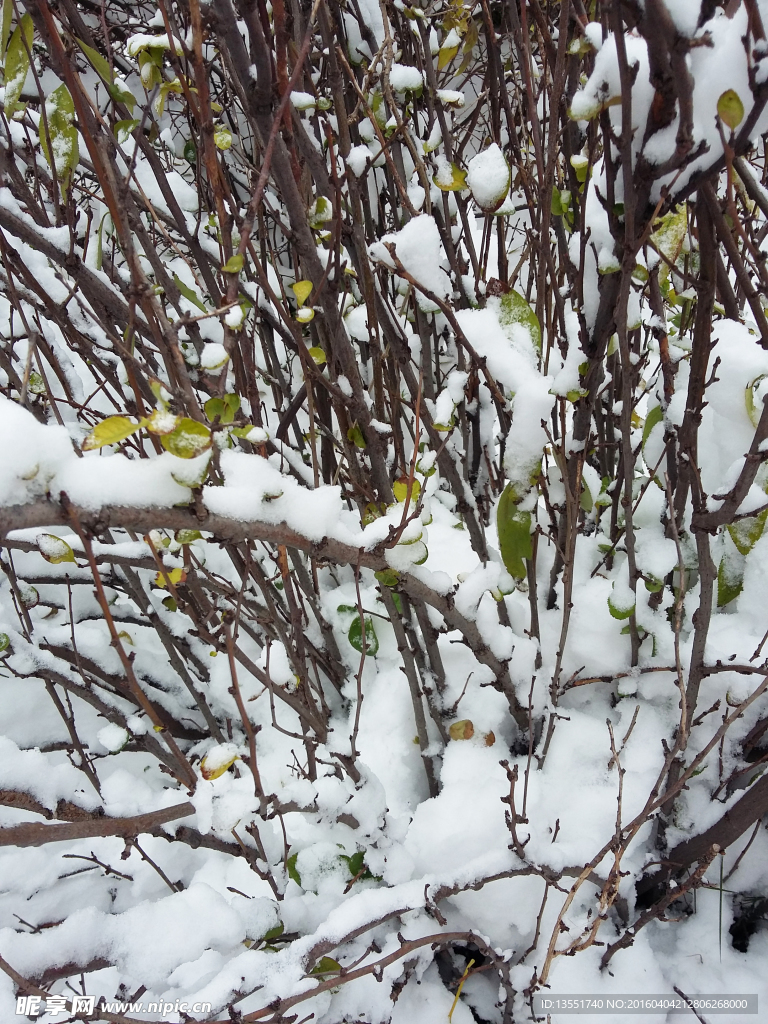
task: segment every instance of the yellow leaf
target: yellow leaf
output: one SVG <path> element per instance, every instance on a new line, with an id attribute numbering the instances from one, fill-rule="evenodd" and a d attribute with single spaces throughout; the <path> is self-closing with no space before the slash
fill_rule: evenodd
<path id="1" fill-rule="evenodd" d="M 745 113 L 743 104 L 737 92 L 733 89 L 729 89 L 721 94 L 718 100 L 717 107 L 718 114 L 725 125 L 734 131 L 742 121 Z"/>
<path id="2" fill-rule="evenodd" d="M 238 253 L 229 258 L 221 268 L 223 273 L 240 273 L 243 267 L 244 260 L 243 255 Z"/>
<path id="3" fill-rule="evenodd" d="M 232 144 L 232 134 L 227 128 L 220 126 L 215 129 L 214 134 L 214 142 L 217 148 L 223 151 L 229 149 Z"/>
<path id="4" fill-rule="evenodd" d="M 356 424 L 355 424 L 347 430 L 347 438 L 355 445 L 359 448 L 364 449 L 366 446 L 365 438 L 360 427 Z"/>
<path id="5" fill-rule="evenodd" d="M 175 430 L 179 423 L 181 418 L 166 409 L 160 408 L 153 411 L 151 415 L 145 422 L 146 428 L 153 433 L 162 435 L 171 433 Z"/>
<path id="6" fill-rule="evenodd" d="M 156 586 L 162 589 L 167 589 L 166 576 L 174 586 L 184 583 L 187 575 L 186 570 L 182 568 L 175 568 L 166 571 L 165 575 L 159 572 L 155 576 L 154 582 Z"/>
<path id="7" fill-rule="evenodd" d="M 82 450 L 87 451 L 97 449 L 110 444 L 118 443 L 138 431 L 142 425 L 133 421 L 127 417 L 121 416 L 113 416 L 105 419 L 94 427 L 90 434 L 86 437 L 82 445 Z"/>
<path id="8" fill-rule="evenodd" d="M 308 280 L 302 280 L 294 283 L 291 287 L 296 297 L 299 307 L 303 306 L 311 293 L 313 288 L 312 282 Z"/>
<path id="9" fill-rule="evenodd" d="M 452 740 L 467 740 L 472 738 L 474 734 L 474 726 L 471 720 L 461 720 L 452 724 L 449 729 L 449 734 Z"/>
<path id="10" fill-rule="evenodd" d="M 67 542 L 56 536 L 51 534 L 40 534 L 37 538 L 37 545 L 40 552 L 45 560 L 52 564 L 58 564 L 66 562 L 75 562 L 75 558 L 73 550 Z"/>
<path id="11" fill-rule="evenodd" d="M 323 365 L 326 361 L 326 355 L 322 348 L 318 347 L 311 347 L 309 350 L 309 354 L 317 365 Z"/>
<path id="12" fill-rule="evenodd" d="M 168 452 L 182 459 L 191 459 L 200 455 L 211 447 L 212 439 L 211 431 L 203 424 L 189 418 L 182 418 L 174 430 L 170 434 L 161 435 L 161 444 Z"/>
<path id="13" fill-rule="evenodd" d="M 4 104 L 6 117 L 10 119 L 16 111 L 20 109 L 19 101 L 30 65 L 29 57 L 32 47 L 34 32 L 33 22 L 30 14 L 25 13 L 21 18 L 11 37 L 5 57 L 5 87 Z"/>
<path id="14" fill-rule="evenodd" d="M 306 323 L 310 321 L 314 318 L 314 310 L 310 307 L 305 307 L 298 310 L 296 316 L 296 320 L 302 323 Z"/>
<path id="15" fill-rule="evenodd" d="M 451 166 L 451 175 L 450 179 L 440 173 L 435 175 L 432 180 L 435 185 L 443 191 L 461 191 L 468 187 L 466 183 L 467 171 L 460 169 L 454 162 Z"/>
<path id="16" fill-rule="evenodd" d="M 209 781 L 217 778 L 223 775 L 240 757 L 236 754 L 229 756 L 228 752 L 224 758 L 216 755 L 220 755 L 220 749 L 215 749 L 201 760 L 201 772 L 204 779 Z"/>
<path id="17" fill-rule="evenodd" d="M 453 47 L 445 48 L 441 48 L 438 55 L 438 70 L 444 69 L 454 58 L 457 54 L 459 49 L 458 45 Z"/>
<path id="18" fill-rule="evenodd" d="M 394 482 L 393 487 L 394 496 L 397 502 L 405 502 L 407 495 L 409 482 L 407 478 L 402 478 Z M 419 481 L 415 479 L 412 482 L 410 500 L 413 502 L 417 501 L 420 493 L 421 485 Z"/>

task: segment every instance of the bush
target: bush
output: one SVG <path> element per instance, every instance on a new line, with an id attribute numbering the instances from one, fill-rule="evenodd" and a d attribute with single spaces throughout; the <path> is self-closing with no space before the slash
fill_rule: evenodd
<path id="1" fill-rule="evenodd" d="M 0 529 L 4 578 L 0 591 L 2 959 L 7 1017 L 17 997 L 95 995 L 97 1019 L 124 1020 L 158 1002 L 173 1019 L 259 1021 L 532 1021 L 538 994 L 755 991 L 766 935 L 743 909 L 765 904 L 766 690 L 768 355 L 765 158 L 768 3 L 436 3 L 431 5 L 246 0 L 4 4 L 0 42 L 5 80 L 0 151 Z"/>

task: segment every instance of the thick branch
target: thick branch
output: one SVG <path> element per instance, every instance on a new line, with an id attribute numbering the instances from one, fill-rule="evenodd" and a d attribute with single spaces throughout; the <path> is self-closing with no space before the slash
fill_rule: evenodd
<path id="1" fill-rule="evenodd" d="M 119 836 L 126 838 L 152 831 L 162 824 L 195 814 L 195 807 L 190 801 L 182 804 L 127 818 L 95 818 L 64 824 L 44 825 L 40 823 L 27 823 L 0 829 L 0 846 L 16 846 L 23 847 L 40 846 L 48 843 L 96 837 Z"/>

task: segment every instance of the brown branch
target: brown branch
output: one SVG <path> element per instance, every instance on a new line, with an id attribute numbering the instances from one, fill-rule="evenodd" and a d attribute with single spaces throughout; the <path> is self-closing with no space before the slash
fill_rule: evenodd
<path id="1" fill-rule="evenodd" d="M 64 824 L 43 825 L 42 823 L 27 823 L 0 829 L 0 846 L 13 846 L 26 847 L 41 846 L 48 843 L 96 837 L 119 836 L 127 838 L 151 831 L 166 823 L 195 814 L 195 807 L 190 801 L 185 803 L 126 818 L 112 818 L 104 817 Z"/>

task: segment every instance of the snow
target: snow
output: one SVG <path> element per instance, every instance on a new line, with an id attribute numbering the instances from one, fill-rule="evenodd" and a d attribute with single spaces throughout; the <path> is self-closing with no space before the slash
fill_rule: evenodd
<path id="1" fill-rule="evenodd" d="M 144 33 L 135 33 L 126 40 L 125 49 L 129 56 L 135 56 L 141 51 L 149 48 L 172 49 L 178 54 L 182 54 L 182 48 L 180 42 L 176 37 L 169 38 L 167 33 L 156 36 Z"/>
<path id="2" fill-rule="evenodd" d="M 109 724 L 97 732 L 97 738 L 102 747 L 110 753 L 118 753 L 125 745 L 129 739 L 129 735 L 126 729 L 114 724 Z"/>
<path id="3" fill-rule="evenodd" d="M 452 290 L 449 277 L 440 264 L 445 258 L 438 229 L 433 217 L 423 214 L 414 218 L 397 234 L 388 234 L 370 248 L 371 257 L 395 269 L 386 244 L 394 244 L 397 257 L 416 281 L 441 299 L 446 299 Z M 419 292 L 419 305 L 424 312 L 435 312 L 439 307 L 430 299 Z"/>
<path id="4" fill-rule="evenodd" d="M 345 160 L 347 166 L 355 176 L 359 177 L 364 173 L 366 166 L 372 155 L 370 149 L 365 145 L 360 145 L 352 147 Z"/>
<path id="5" fill-rule="evenodd" d="M 390 69 L 389 77 L 392 88 L 397 92 L 403 92 L 423 89 L 424 81 L 421 72 L 415 67 L 393 63 Z"/>
<path id="6" fill-rule="evenodd" d="M 474 198 L 483 211 L 492 211 L 498 207 L 506 195 L 510 185 L 510 170 L 499 146 L 494 142 L 470 161 L 467 167 L 467 183 Z"/>
<path id="7" fill-rule="evenodd" d="M 65 427 L 41 425 L 29 412 L 0 395 L 0 435 L 6 438 L 14 438 L 16 442 L 5 446 L 4 456 L 0 463 L 0 501 L 3 505 L 24 504 L 47 493 L 51 480 L 56 476 L 59 466 L 73 457 L 72 443 Z M 23 436 L 24 444 L 17 443 Z"/>
<path id="8" fill-rule="evenodd" d="M 222 344 L 215 342 L 208 342 L 204 347 L 200 357 L 200 365 L 205 369 L 216 369 L 222 366 L 229 359 L 228 354 L 225 348 Z M 227 322 L 234 310 L 230 311 L 225 318 L 226 325 L 232 328 L 238 327 L 242 320 L 242 314 L 237 306 L 238 311 L 232 318 L 232 322 Z"/>
<path id="9" fill-rule="evenodd" d="M 189 461 L 158 450 L 144 427 L 122 449 L 80 450 L 92 425 L 118 412 L 139 421 L 130 375 L 145 361 L 167 421 L 189 412 L 166 352 L 139 334 L 126 354 L 119 315 L 104 324 L 66 270 L 6 229 L 18 258 L 57 309 L 53 313 L 24 281 L 16 298 L 0 287 L 2 358 L 0 396 L 0 519 L 13 505 L 36 505 L 33 527 L 10 535 L 0 573 L 0 792 L 0 828 L 43 818 L 12 803 L 26 795 L 50 814 L 125 817 L 192 801 L 193 813 L 137 838 L 142 851 L 113 835 L 0 851 L 0 954 L 34 980 L 67 963 L 100 997 L 147 987 L 143 999 L 211 999 L 211 1018 L 269 1013 L 272 1001 L 307 994 L 289 1013 L 322 1024 L 445 1024 L 455 993 L 442 980 L 431 942 L 374 975 L 314 994 L 318 956 L 365 966 L 441 929 L 483 937 L 506 960 L 514 988 L 514 1020 L 529 1020 L 525 993 L 552 937 L 560 953 L 594 922 L 601 885 L 615 865 L 610 851 L 558 921 L 567 893 L 586 865 L 645 806 L 681 725 L 676 660 L 687 677 L 701 615 L 701 544 L 735 590 L 731 600 L 712 611 L 704 662 L 722 669 L 703 677 L 685 764 L 710 745 L 723 716 L 760 686 L 768 593 L 768 535 L 756 519 L 704 535 L 692 528 L 690 494 L 674 541 L 666 506 L 664 444 L 687 414 L 692 342 L 668 299 L 653 313 L 639 274 L 626 301 L 638 384 L 632 402 L 634 556 L 639 577 L 631 583 L 625 526 L 629 497 L 620 491 L 616 418 L 628 410 L 614 338 L 598 401 L 605 436 L 578 434 L 579 400 L 600 303 L 619 278 L 621 254 L 606 208 L 610 170 L 597 147 L 575 154 L 574 167 L 592 167 L 579 199 L 584 221 L 560 222 L 580 283 L 558 276 L 564 322 L 522 247 L 542 247 L 504 132 L 489 144 L 484 87 L 474 70 L 439 69 L 435 101 L 450 135 L 445 142 L 424 88 L 423 58 L 464 43 L 467 29 L 428 24 L 424 55 L 415 17 L 401 43 L 378 0 L 363 0 L 342 14 L 349 58 L 369 99 L 388 74 L 407 135 L 398 132 L 389 94 L 372 115 L 386 121 L 387 158 L 361 105 L 349 122 L 354 146 L 343 160 L 334 144 L 343 110 L 320 111 L 310 141 L 336 184 L 346 220 L 350 186 L 369 204 L 361 237 L 341 236 L 342 279 L 331 277 L 353 358 L 328 335 L 329 307 L 302 328 L 282 297 L 315 257 L 335 275 L 334 240 L 316 236 L 299 255 L 277 177 L 264 194 L 269 251 L 239 282 L 255 306 L 253 318 L 239 305 L 183 328 L 187 374 L 198 400 L 238 392 L 246 437 L 219 431 L 215 449 Z M 553 992 L 768 991 L 760 973 L 768 938 L 758 929 L 745 956 L 733 948 L 728 931 L 741 897 L 765 894 L 768 838 L 762 828 L 720 896 L 716 863 L 693 904 L 645 927 L 602 971 L 603 944 L 554 958 L 547 981 Z M 768 380 L 768 357 L 747 307 L 742 324 L 715 312 L 695 474 L 711 510 L 719 507 L 745 465 Z M 743 740 L 765 715 L 764 697 L 740 714 L 678 796 L 661 844 L 658 818 L 646 822 L 621 853 L 618 903 L 603 919 L 598 941 L 611 944 L 637 915 L 634 883 L 652 863 L 735 807 L 760 765 L 727 782 L 744 764 Z M 715 109 L 724 89 L 736 89 L 748 112 L 764 70 L 762 43 L 745 55 L 746 11 L 719 11 L 699 30 L 699 4 L 665 0 L 693 79 L 693 142 L 709 149 L 653 187 L 678 189 L 723 153 Z M 137 203 L 147 197 L 163 263 L 214 309 L 188 237 L 193 234 L 215 270 L 224 244 L 201 202 L 177 127 L 166 112 L 154 143 L 186 220 L 176 226 L 148 161 L 127 141 Z M 599 110 L 618 139 L 623 111 L 615 37 L 595 22 L 568 28 L 574 74 L 574 139 Z M 11 174 L 0 207 L 64 258 L 71 252 L 127 312 L 131 284 L 119 245 L 108 274 L 91 267 L 105 204 L 94 190 L 90 227 L 76 188 L 73 226 L 41 228 L 17 197 Z M 208 512 L 245 527 L 243 543 L 153 529 L 149 535 L 166 569 L 181 571 L 174 598 L 159 582 L 154 556 L 140 530 L 100 529 L 97 513 L 122 507 L 167 509 L 192 528 Z M 159 730 L 134 698 L 97 598 L 82 542 L 71 526 L 41 524 L 46 499 L 58 519 L 61 492 L 88 511 L 106 599 L 139 687 L 174 731 Z M 644 36 L 633 29 L 624 38 L 632 68 L 632 156 L 660 166 L 675 150 L 678 120 L 645 138 L 654 92 Z M 503 566 L 495 520 L 501 488 L 508 482 L 530 520 L 537 552 L 532 576 L 514 582 Z M 471 973 L 453 1013 L 454 1024 L 502 1021 L 497 971 Z M 685 281 L 647 246 L 636 259 L 684 298 L 696 299 L 698 228 L 691 204 Z M 314 405 L 302 404 L 284 441 L 275 437 L 277 423 L 303 383 L 298 344 L 322 345 L 329 359 L 306 384 Z M 41 335 L 36 355 L 49 383 L 30 392 L 24 409 L 7 364 L 23 374 L 31 344 L 20 311 Z M 6 131 L 21 173 L 40 119 L 33 103 Z M 239 146 L 218 154 L 235 190 L 229 213 L 240 223 L 248 195 Z M 329 91 L 325 58 L 291 97 L 294 109 L 311 112 Z M 401 481 L 414 460 L 419 501 L 381 503 L 376 473 Z M 176 46 L 158 14 L 125 44 L 134 58 L 147 46 Z M 350 467 L 343 440 L 363 402 L 367 445 Z M 451 161 L 468 171 L 462 193 L 428 187 L 414 165 L 414 147 L 441 185 L 456 183 Z M 739 511 L 752 514 L 767 503 L 768 470 L 762 465 Z M 666 333 L 676 374 L 669 404 L 659 370 L 659 333 Z M 377 635 L 376 653 L 359 651 L 353 627 L 361 609 Z M 579 517 L 575 548 L 565 574 L 555 559 L 567 536 L 570 515 Z M 505 817 L 511 783 L 502 761 L 514 770 L 519 856 Z M 579 453 L 584 492 L 570 499 L 564 461 Z M 509 710 L 515 698 L 541 731 L 532 746 Z M 409 220 L 392 188 L 390 154 L 416 211 Z M 307 211 L 323 191 L 311 166 L 300 183 Z M 420 406 L 441 428 L 437 441 L 414 423 L 417 386 Z M 15 988 L 0 974 L 1 1015 L 14 1015 Z M 171 772 L 173 742 L 191 766 L 183 784 Z M 225 115 L 248 146 L 237 93 Z M 453 943 L 439 964 L 464 970 L 463 944 Z M 727 875 L 750 839 L 747 833 L 724 854 Z M 641 642 L 634 665 L 627 616 L 633 608 Z M 679 637 L 672 629 L 681 578 L 685 586 Z M 539 340 L 526 311 L 527 303 L 544 313 Z M 203 41 L 206 65 L 220 61 L 213 36 Z M 385 350 L 383 392 L 377 374 L 375 341 Z M 621 752 L 621 776 L 612 762 L 609 724 Z M 449 738 L 458 722 L 471 722 L 470 739 Z M 374 278 L 361 274 L 362 242 L 368 249 Z M 524 303 L 510 315 L 507 280 Z M 39 195 L 52 224 L 59 222 L 44 188 Z M 571 172 L 558 150 L 557 183 Z M 45 68 L 45 95 L 59 83 Z M 72 548 L 76 562 L 49 560 Z M 625 199 L 619 173 L 612 201 Z"/>

